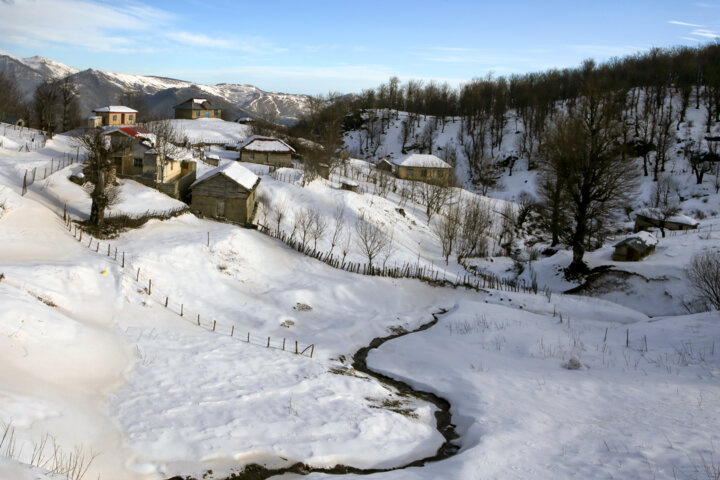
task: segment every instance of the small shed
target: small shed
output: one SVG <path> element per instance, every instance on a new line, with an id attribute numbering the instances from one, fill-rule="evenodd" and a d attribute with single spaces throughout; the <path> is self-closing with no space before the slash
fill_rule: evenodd
<path id="1" fill-rule="evenodd" d="M 192 196 L 191 209 L 206 216 L 227 220 L 237 223 L 246 224 L 251 222 L 256 202 L 256 190 L 261 179 L 248 169 L 235 162 L 229 162 L 207 172 L 191 185 Z"/>
<path id="2" fill-rule="evenodd" d="M 640 231 L 624 239 L 615 245 L 615 250 L 612 259 L 616 261 L 638 261 L 645 257 L 654 251 L 659 240 L 653 235 L 644 231 Z"/>
<path id="3" fill-rule="evenodd" d="M 393 172 L 394 168 L 392 163 L 386 158 L 384 158 L 379 161 L 376 165 L 377 170 L 388 172 Z"/>
<path id="4" fill-rule="evenodd" d="M 347 180 L 341 182 L 341 189 L 351 191 L 357 193 L 359 189 L 359 184 L 353 181 Z"/>
<path id="5" fill-rule="evenodd" d="M 653 208 L 649 208 L 638 211 L 635 215 L 635 232 L 654 227 L 662 230 L 666 229 L 671 231 L 686 230 L 693 230 L 698 228 L 699 222 L 693 218 L 682 214 L 678 214 L 666 217 L 659 209 Z"/>

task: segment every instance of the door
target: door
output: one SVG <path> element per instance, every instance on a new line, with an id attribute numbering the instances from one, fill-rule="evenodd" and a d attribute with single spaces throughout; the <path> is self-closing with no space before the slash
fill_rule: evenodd
<path id="1" fill-rule="evenodd" d="M 208 117 L 209 119 L 209 111 L 206 111 L 205 115 L 207 119 Z"/>
<path id="2" fill-rule="evenodd" d="M 224 217 L 225 215 L 225 201 L 223 200 L 218 200 L 216 206 L 216 216 L 219 217 Z"/>

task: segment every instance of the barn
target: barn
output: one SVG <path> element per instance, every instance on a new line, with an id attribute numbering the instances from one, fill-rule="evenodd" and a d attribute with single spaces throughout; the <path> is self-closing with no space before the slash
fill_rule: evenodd
<path id="1" fill-rule="evenodd" d="M 638 261 L 645 257 L 654 251 L 659 240 L 653 235 L 644 231 L 640 231 L 624 239 L 615 245 L 615 250 L 612 259 L 616 261 Z"/>
<path id="2" fill-rule="evenodd" d="M 229 162 L 204 174 L 191 185 L 192 198 L 191 203 L 191 209 L 205 216 L 226 220 L 236 223 L 244 224 L 251 223 L 257 196 L 256 191 L 260 178 L 243 166 L 235 162 Z"/>

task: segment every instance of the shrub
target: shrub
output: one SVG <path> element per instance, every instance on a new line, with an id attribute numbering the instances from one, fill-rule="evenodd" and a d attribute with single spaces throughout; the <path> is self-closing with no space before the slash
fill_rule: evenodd
<path id="1" fill-rule="evenodd" d="M 688 269 L 687 274 L 689 280 L 698 297 L 707 304 L 720 311 L 720 252 L 713 252 L 707 251 L 694 256 Z"/>

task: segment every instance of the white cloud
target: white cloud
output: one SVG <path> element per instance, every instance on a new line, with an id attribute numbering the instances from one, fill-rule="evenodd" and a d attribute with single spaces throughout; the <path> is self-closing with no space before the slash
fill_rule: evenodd
<path id="1" fill-rule="evenodd" d="M 155 29 L 162 28 L 174 18 L 170 13 L 130 1 L 117 6 L 108 3 L 83 0 L 17 0 L 12 3 L 0 2 L 0 29 L 3 33 L 3 39 L 10 42 L 26 45 L 39 46 L 50 44 L 68 45 L 94 51 L 131 52 L 141 50 L 146 51 L 152 48 L 142 41 L 143 36 L 152 34 Z"/>
<path id="2" fill-rule="evenodd" d="M 570 45 L 568 48 L 583 55 L 594 55 L 606 57 L 624 56 L 647 50 L 651 47 L 647 46 L 619 45 L 604 45 L 583 44 L 579 45 Z"/>
<path id="3" fill-rule="evenodd" d="M 702 37 L 707 38 L 720 38 L 720 34 L 716 31 L 709 30 L 705 29 L 694 29 L 690 34 L 690 35 Z"/>
<path id="4" fill-rule="evenodd" d="M 672 20 L 667 22 L 667 23 L 677 25 L 693 27 L 704 27 L 701 25 L 690 23 L 679 21 Z"/>
<path id="5" fill-rule="evenodd" d="M 166 37 L 174 42 L 196 48 L 225 50 L 242 52 L 259 55 L 280 53 L 286 50 L 275 46 L 271 43 L 259 37 L 247 38 L 242 38 L 224 35 L 222 38 L 181 31 L 165 33 Z"/>

